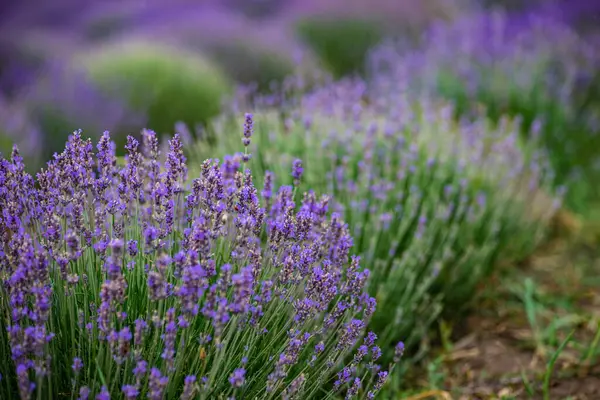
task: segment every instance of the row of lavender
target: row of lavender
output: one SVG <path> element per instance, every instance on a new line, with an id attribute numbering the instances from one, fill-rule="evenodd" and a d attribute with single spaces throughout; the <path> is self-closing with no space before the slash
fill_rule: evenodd
<path id="1" fill-rule="evenodd" d="M 145 130 L 141 152 L 134 137 L 128 137 L 125 159 L 120 163 L 107 133 L 100 139 L 95 155 L 90 141 L 73 134 L 65 150 L 34 178 L 27 174 L 17 151 L 1 163 L 2 247 L 2 379 L 0 389 L 4 397 L 136 398 L 145 394 L 150 398 L 321 398 L 325 396 L 372 398 L 381 389 L 406 345 L 414 361 L 431 324 L 442 311 L 458 313 L 499 261 L 521 256 L 531 249 L 559 201 L 549 194 L 543 154 L 518 140 L 518 122 L 508 120 L 496 131 L 482 119 L 474 124 L 454 124 L 449 107 L 381 95 L 375 105 L 359 104 L 367 88 L 363 82 L 340 82 L 313 92 L 298 104 L 284 102 L 278 110 L 291 115 L 283 119 L 263 108 L 255 119 L 248 113 L 241 136 L 238 119 L 226 114 L 214 125 L 233 142 L 220 141 L 210 154 L 224 154 L 223 162 L 209 159 L 193 165 L 193 179 L 189 179 L 179 135 L 172 140 L 162 168 L 157 134 Z M 246 151 L 227 157 L 227 147 L 244 144 Z M 389 394 L 400 387 L 398 372 L 386 390 Z M 430 139 L 442 131 L 452 144 Z M 256 130 L 259 148 L 251 141 Z"/>
<path id="2" fill-rule="evenodd" d="M 216 132 L 233 132 L 237 123 L 238 107 L 255 109 L 257 143 L 248 145 L 249 164 L 254 171 L 280 184 L 295 183 L 287 170 L 294 160 L 301 160 L 305 170 L 299 191 L 313 190 L 332 194 L 331 209 L 344 217 L 354 238 L 354 250 L 372 271 L 368 283 L 369 293 L 377 298 L 378 306 L 370 325 L 379 336 L 383 348 L 391 349 L 399 339 L 406 343 L 411 361 L 416 361 L 423 355 L 432 325 L 441 315 L 452 320 L 463 315 L 477 291 L 501 263 L 520 260 L 531 252 L 543 236 L 547 223 L 561 205 L 564 188 L 554 189 L 552 183 L 554 177 L 545 152 L 536 140 L 523 140 L 520 134 L 522 120 L 505 117 L 497 126 L 483 114 L 473 121 L 454 122 L 452 105 L 447 102 L 415 97 L 407 92 L 383 92 L 358 79 L 333 83 L 301 97 L 281 96 L 274 108 L 272 96 L 245 103 L 243 98 L 214 123 Z M 195 163 L 209 156 L 231 154 L 240 144 L 237 135 L 217 135 L 216 146 L 200 140 L 190 156 Z M 540 136 L 538 124 L 530 135 Z M 366 96 L 377 100 L 365 103 Z"/>
<path id="3" fill-rule="evenodd" d="M 585 213 L 590 200 L 599 199 L 600 193 L 593 184 L 600 175 L 600 54 L 597 50 L 600 43 L 598 32 L 583 35 L 557 20 L 552 14 L 540 13 L 509 14 L 504 12 L 486 12 L 463 16 L 450 23 L 433 25 L 424 39 L 425 45 L 416 52 L 404 43 L 389 42 L 373 51 L 370 66 L 375 84 L 384 91 L 408 90 L 443 97 L 453 102 L 455 118 L 477 118 L 479 108 L 484 108 L 488 116 L 496 122 L 508 115 L 522 118 L 523 134 L 535 129 L 542 145 L 548 150 L 555 173 L 555 186 L 569 182 L 568 205 L 580 212 Z"/>

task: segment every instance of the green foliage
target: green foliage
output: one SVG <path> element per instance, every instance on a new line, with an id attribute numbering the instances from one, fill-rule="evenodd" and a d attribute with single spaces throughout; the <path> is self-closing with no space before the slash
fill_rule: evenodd
<path id="1" fill-rule="evenodd" d="M 379 43 L 384 38 L 384 31 L 381 25 L 374 20 L 353 18 L 320 17 L 304 18 L 297 23 L 296 31 L 301 40 L 308 45 L 311 49 L 336 78 L 355 73 L 363 73 L 368 52 L 371 48 Z"/>
<path id="2" fill-rule="evenodd" d="M 5 133 L 1 131 L 0 132 L 0 154 L 1 154 L 5 157 L 9 156 L 11 152 L 13 144 L 13 142 L 11 138 Z"/>
<path id="3" fill-rule="evenodd" d="M 544 376 L 543 394 L 544 400 L 550 400 L 550 382 L 553 370 L 554 370 L 554 366 L 558 358 L 567 345 L 571 340 L 575 331 L 572 331 L 565 339 L 554 353 L 551 358 L 548 362 L 545 377 Z"/>
<path id="4" fill-rule="evenodd" d="M 171 132 L 176 122 L 181 121 L 190 126 L 200 123 L 205 123 L 219 113 L 223 97 L 230 89 L 229 82 L 218 69 L 207 60 L 198 55 L 189 53 L 163 45 L 132 41 L 121 43 L 117 43 L 92 51 L 78 59 L 94 83 L 102 91 L 127 103 L 130 108 L 147 116 L 147 128 L 152 129 L 159 133 Z"/>

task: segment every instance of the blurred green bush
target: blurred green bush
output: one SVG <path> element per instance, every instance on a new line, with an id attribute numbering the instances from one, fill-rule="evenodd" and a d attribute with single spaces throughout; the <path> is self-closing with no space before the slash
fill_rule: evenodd
<path id="1" fill-rule="evenodd" d="M 131 110 L 147 115 L 146 127 L 160 133 L 172 132 L 175 124 L 180 121 L 190 126 L 206 123 L 220 112 L 223 96 L 231 91 L 231 83 L 216 66 L 202 56 L 164 45 L 134 40 L 109 44 L 77 57 L 76 61 L 86 72 L 92 81 L 101 91 L 126 103 Z"/>
<path id="2" fill-rule="evenodd" d="M 354 73 L 364 73 L 364 68 L 369 50 L 380 42 L 384 38 L 385 32 L 381 24 L 374 19 L 362 19 L 355 17 L 313 16 L 302 19 L 297 22 L 296 31 L 299 37 L 315 54 L 322 62 L 325 67 L 337 78 Z"/>
<path id="3" fill-rule="evenodd" d="M 152 43 L 138 39 L 127 39 L 96 46 L 72 56 L 69 63 L 62 63 L 47 70 L 24 96 L 32 120 L 39 126 L 45 137 L 45 158 L 62 149 L 67 138 L 75 130 L 82 129 L 84 136 L 98 138 L 104 130 L 109 130 L 121 152 L 128 134 L 138 135 L 142 128 L 154 129 L 159 134 L 172 133 L 176 123 L 181 122 L 190 127 L 190 132 L 195 132 L 194 126 L 205 124 L 213 117 L 219 114 L 224 97 L 230 93 L 232 84 L 219 68 L 203 56 L 159 43 Z"/>

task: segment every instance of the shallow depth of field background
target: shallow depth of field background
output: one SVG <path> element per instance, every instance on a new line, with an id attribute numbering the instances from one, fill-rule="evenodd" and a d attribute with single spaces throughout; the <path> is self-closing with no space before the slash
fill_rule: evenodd
<path id="1" fill-rule="evenodd" d="M 289 174 L 294 158 L 302 159 L 305 173 L 299 190 L 332 194 L 331 206 L 348 222 L 355 242 L 351 253 L 358 253 L 371 274 L 368 286 L 379 303 L 371 325 L 388 347 L 402 339 L 408 348 L 396 378 L 389 380 L 381 398 L 444 399 L 507 398 L 600 399 L 600 2 L 580 0 L 541 1 L 447 0 L 119 0 L 25 0 L 0 4 L 0 153 L 7 158 L 16 143 L 30 173 L 43 167 L 77 129 L 95 142 L 108 130 L 122 158 L 127 137 L 151 128 L 164 140 L 181 133 L 191 175 L 200 171 L 202 161 L 244 151 L 241 140 L 244 112 L 253 112 L 256 119 L 251 165 L 257 186 L 262 188 L 265 171 L 274 171 L 280 184 L 292 184 Z M 462 206 L 474 210 L 446 218 Z M 403 148 L 400 135 L 416 147 Z"/>

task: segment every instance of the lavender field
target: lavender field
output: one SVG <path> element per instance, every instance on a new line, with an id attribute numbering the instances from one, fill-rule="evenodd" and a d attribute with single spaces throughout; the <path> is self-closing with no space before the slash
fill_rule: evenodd
<path id="1" fill-rule="evenodd" d="M 381 0 L 192 0 L 54 1 L 0 2 L 0 400 L 217 399 L 599 399 L 600 387 L 600 5 L 585 1 Z"/>

